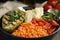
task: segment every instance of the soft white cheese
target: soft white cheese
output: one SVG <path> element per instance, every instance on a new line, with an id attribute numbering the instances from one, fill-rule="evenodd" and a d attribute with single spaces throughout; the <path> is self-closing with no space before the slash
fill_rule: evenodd
<path id="1" fill-rule="evenodd" d="M 37 18 L 41 18 L 42 15 L 44 15 L 43 12 L 44 14 L 43 7 L 38 7 L 40 8 L 35 8 L 35 13 L 36 13 L 35 17 Z"/>
<path id="2" fill-rule="evenodd" d="M 31 22 L 34 17 L 35 13 L 34 14 L 34 10 L 28 10 L 27 12 L 26 10 L 25 21 L 26 22 Z"/>

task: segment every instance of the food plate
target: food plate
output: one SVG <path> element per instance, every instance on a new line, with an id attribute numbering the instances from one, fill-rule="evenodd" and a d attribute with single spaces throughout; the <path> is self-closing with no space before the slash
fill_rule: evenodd
<path id="1" fill-rule="evenodd" d="M 55 10 L 53 12 L 51 16 L 51 13 L 49 13 L 49 11 L 45 13 L 45 15 L 43 15 L 43 11 L 41 11 L 42 10 L 44 9 L 41 7 L 40 8 L 36 8 L 33 11 L 32 8 L 29 7 L 29 8 L 24 7 L 24 9 L 29 10 L 29 12 L 27 11 L 26 12 L 23 12 L 20 10 L 20 14 L 19 15 L 15 14 L 15 16 L 17 15 L 18 17 L 15 17 L 13 16 L 13 17 L 16 18 L 16 19 L 14 19 L 14 22 L 18 17 L 21 17 L 22 14 L 21 13 L 27 13 L 26 15 L 28 19 L 25 19 L 23 22 L 25 21 L 25 22 L 31 22 L 31 20 L 29 20 L 29 19 L 32 19 L 35 16 L 35 18 L 32 20 L 32 23 L 29 23 L 27 24 L 29 26 L 30 25 L 31 28 L 31 25 L 35 27 L 35 26 L 37 27 L 40 28 L 42 26 L 46 25 L 44 24 L 45 23 L 45 19 L 47 19 L 46 21 L 48 21 L 46 22 L 47 24 L 49 24 L 51 28 L 53 26 L 53 28 L 55 27 L 56 29 L 53 29 L 53 32 L 52 33 L 49 32 L 49 29 L 47 28 L 47 29 L 45 29 L 45 30 L 47 30 L 46 32 L 48 31 L 49 35 L 48 34 L 45 36 L 40 37 L 41 35 L 38 37 L 29 38 L 29 37 L 28 38 L 26 37 L 26 38 L 24 38 L 23 36 L 22 37 L 20 36 L 20 37 L 18 37 L 19 35 L 18 36 L 12 36 L 15 35 L 14 33 L 15 31 L 17 32 L 18 30 L 17 31 L 16 30 L 15 31 L 13 31 L 13 33 L 12 32 L 9 32 L 10 30 L 12 31 L 11 29 L 8 30 L 9 31 L 5 30 L 6 28 L 4 28 L 5 25 L 2 28 L 2 24 L 4 20 L 3 18 L 4 18 L 4 16 L 1 18 L 1 20 L 0 20 L 1 22 L 0 23 L 1 23 L 1 27 L 0 27 L 1 32 L 3 32 L 6 36 L 9 37 L 10 39 L 21 39 L 24 40 L 24 39 L 28 39 L 31 40 L 31 39 L 37 39 L 37 40 L 45 40 L 45 39 L 48 39 L 52 37 L 59 31 L 59 29 L 60 29 L 59 24 L 57 23 L 58 21 L 56 22 L 56 21 L 54 21 L 54 20 L 56 20 L 56 19 L 54 19 L 54 17 L 53 16 L 57 17 L 57 16 L 55 16 L 55 14 L 53 14 Z M 8 12 L 6 15 L 12 16 L 12 15 L 10 15 L 11 14 L 11 12 L 13 12 L 12 14 L 14 14 L 15 12 L 13 11 Z M 44 18 L 44 19 L 36 19 L 36 18 L 41 18 L 41 16 L 42 16 L 42 18 Z M 33 12 L 32 16 L 31 14 L 28 14 L 30 12 L 32 13 Z M 44 21 L 44 23 L 41 24 L 42 20 Z M 25 25 L 25 23 L 24 23 L 19 26 Z M 37 21 L 37 24 L 35 24 L 35 21 Z M 39 11 L 41 14 L 38 14 Z M 10 22 L 12 17 L 10 18 Z M 35 11 L 36 15 L 34 14 Z M 39 31 L 41 34 L 42 32 Z M 9 34 L 12 33 L 13 35 Z M 32 11 L 30 11 L 30 8 Z M 51 32 L 52 30 L 50 29 Z M 5 18 L 7 17 L 5 16 Z M 52 19 L 54 19 L 53 21 Z M 47 22 L 49 22 L 49 23 L 47 23 Z M 53 25 L 52 23 L 54 23 Z M 42 25 L 42 24 L 44 24 L 44 25 Z M 55 26 L 54 24 L 56 24 Z M 17 12 L 16 10 L 15 11 Z M 10 14 L 7 14 L 10 13 Z M 49 16 L 49 17 L 46 17 Z M 20 24 L 20 23 L 17 23 Z M 45 27 L 42 27 L 45 28 Z M 40 10 L 40 9 L 42 9 Z M 48 20 L 48 19 L 50 19 Z M 34 20 L 36 20 L 34 21 Z M 41 21 L 39 22 L 39 21 Z M 51 22 L 53 22 L 51 23 Z M 13 27 L 11 26 L 11 27 Z M 24 26 L 24 27 L 26 27 Z M 14 30 L 15 28 L 13 30 Z M 36 9 L 37 9 L 37 10 Z M 52 10 L 52 9 L 51 9 Z M 40 10 L 40 11 L 39 10 Z M 18 12 L 19 12 L 19 11 Z M 20 15 L 21 14 L 21 15 Z M 28 15 L 27 15 L 28 14 Z M 42 16 L 43 15 L 43 16 Z M 29 17 L 30 16 L 30 17 Z M 13 20 L 12 20 L 13 21 Z M 27 20 L 27 21 L 26 21 Z M 5 21 L 6 22 L 6 21 Z M 12 23 L 12 22 L 11 22 Z M 6 24 L 6 23 L 5 23 Z M 32 24 L 33 23 L 33 24 Z M 10 25 L 10 24 L 9 24 Z M 37 25 L 38 24 L 38 25 Z M 50 25 L 51 24 L 51 25 Z M 39 26 L 38 26 L 39 25 Z M 8 28 L 7 28 L 8 29 Z M 19 28 L 18 28 L 19 29 Z M 42 30 L 42 29 L 41 30 Z M 44 29 L 43 30 L 44 30 Z M 47 29 L 48 29 L 48 30 Z M 17 35 L 17 34 L 16 35 Z"/>

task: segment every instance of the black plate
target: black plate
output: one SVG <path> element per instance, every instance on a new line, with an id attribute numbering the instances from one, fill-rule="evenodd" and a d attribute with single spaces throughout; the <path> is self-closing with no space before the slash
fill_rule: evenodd
<path id="1" fill-rule="evenodd" d="M 44 37 L 39 37 L 39 38 L 21 38 L 21 37 L 17 37 L 10 34 L 11 34 L 3 30 L 2 28 L 2 18 L 0 18 L 0 31 L 2 32 L 2 34 L 4 34 L 6 38 L 7 37 L 8 40 L 51 40 L 53 38 L 53 36 L 55 36 L 55 35 L 60 30 L 60 27 L 57 28 L 55 32 L 53 32 L 53 33 L 47 36 L 44 36 Z M 30 9 L 31 10 L 32 8 L 29 7 L 29 8 L 27 8 L 29 10 Z M 25 7 L 26 8 L 26 7 Z"/>

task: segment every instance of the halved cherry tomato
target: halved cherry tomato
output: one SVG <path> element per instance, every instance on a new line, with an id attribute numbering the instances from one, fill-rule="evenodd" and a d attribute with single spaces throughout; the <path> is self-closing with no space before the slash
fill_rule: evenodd
<path id="1" fill-rule="evenodd" d="M 49 34 L 53 33 L 56 29 L 56 27 L 52 28 L 52 27 L 48 30 L 48 34 Z"/>
<path id="2" fill-rule="evenodd" d="M 52 20 L 48 20 L 49 23 L 53 25 L 51 26 L 59 26 L 59 25 L 56 21 Z"/>
<path id="3" fill-rule="evenodd" d="M 44 26 L 44 23 L 43 22 L 39 22 L 38 25 L 40 26 Z"/>
<path id="4" fill-rule="evenodd" d="M 48 22 L 44 19 L 41 18 L 40 21 L 41 21 L 45 24 L 48 24 Z"/>
<path id="5" fill-rule="evenodd" d="M 35 24 L 37 23 L 35 18 L 34 20 L 33 18 L 32 23 Z"/>
<path id="6" fill-rule="evenodd" d="M 59 25 L 56 21 L 52 20 L 52 25 L 55 26 L 59 26 Z"/>
<path id="7" fill-rule="evenodd" d="M 48 4 L 45 4 L 44 6 L 44 10 L 47 11 L 47 10 L 52 8 L 52 6 Z"/>
<path id="8" fill-rule="evenodd" d="M 41 20 L 39 18 L 36 18 L 32 19 L 37 21 L 35 22 L 39 22 Z"/>
<path id="9" fill-rule="evenodd" d="M 48 3 L 49 4 L 53 6 L 54 6 L 58 3 L 57 2 L 56 0 L 49 0 Z"/>
<path id="10" fill-rule="evenodd" d="M 36 18 L 35 17 L 32 21 L 32 23 L 36 24 L 36 23 L 40 22 L 40 19 Z"/>
<path id="11" fill-rule="evenodd" d="M 59 11 L 60 11 L 60 6 L 58 5 L 56 5 L 55 8 L 56 9 Z"/>
<path id="12" fill-rule="evenodd" d="M 60 1 L 56 4 L 59 5 L 60 5 Z"/>
<path id="13" fill-rule="evenodd" d="M 59 10 L 60 12 L 60 3 L 59 1 L 55 7 L 55 9 Z"/>
<path id="14" fill-rule="evenodd" d="M 43 28 L 47 30 L 49 30 L 52 26 L 52 25 L 48 23 L 49 24 L 44 25 Z"/>

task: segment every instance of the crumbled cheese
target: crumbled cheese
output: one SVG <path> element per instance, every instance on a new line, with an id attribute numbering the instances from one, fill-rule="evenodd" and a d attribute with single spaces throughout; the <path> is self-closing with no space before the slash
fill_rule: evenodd
<path id="1" fill-rule="evenodd" d="M 34 17 L 35 13 L 34 14 L 34 10 L 28 10 L 27 12 L 26 10 L 25 21 L 26 22 L 31 22 Z"/>
<path id="2" fill-rule="evenodd" d="M 36 17 L 35 15 L 36 18 L 41 18 L 41 16 L 42 16 L 44 12 L 43 11 L 43 7 L 38 7 L 40 8 L 35 8 Z"/>

